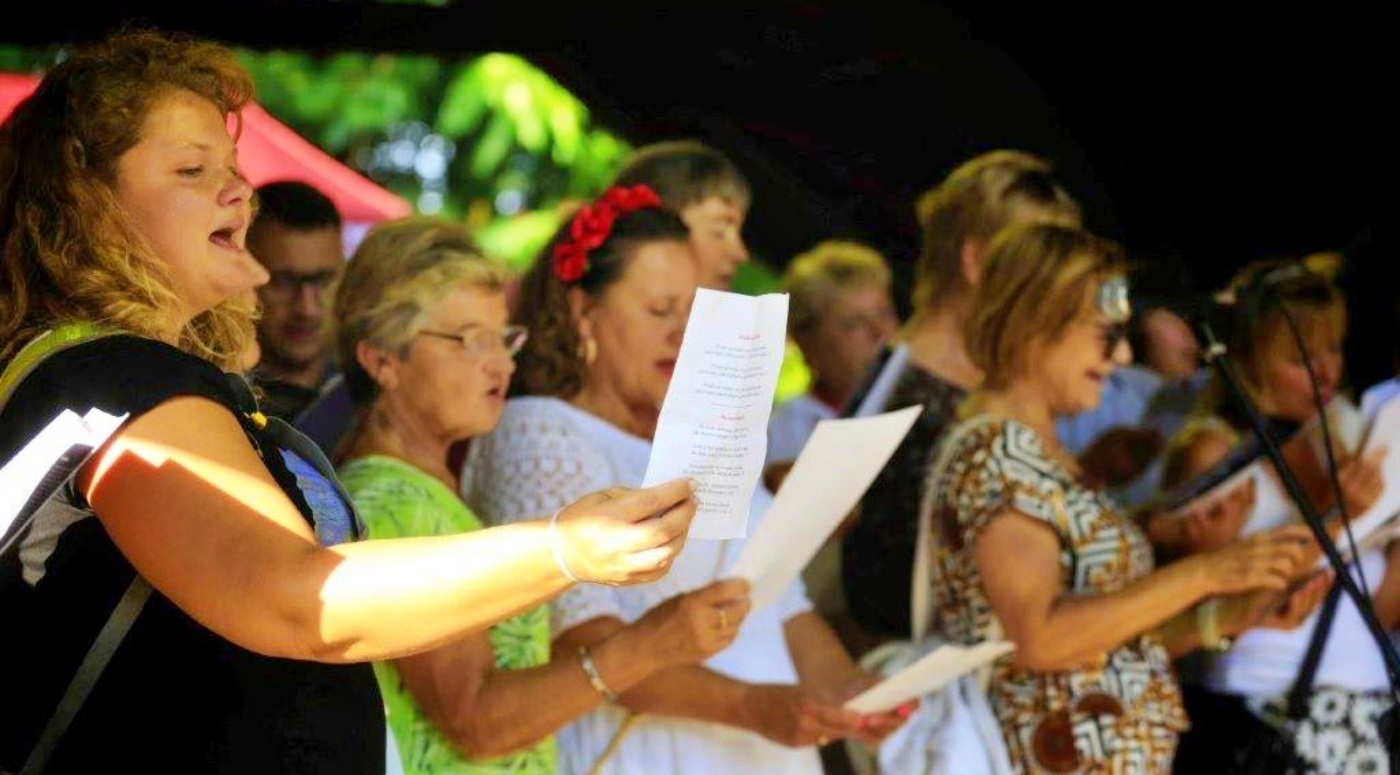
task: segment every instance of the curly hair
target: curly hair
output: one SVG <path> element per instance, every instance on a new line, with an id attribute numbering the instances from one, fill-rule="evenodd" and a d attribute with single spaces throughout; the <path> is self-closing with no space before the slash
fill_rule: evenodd
<path id="1" fill-rule="evenodd" d="M 566 283 L 557 276 L 551 259 L 555 246 L 570 238 L 572 219 L 566 219 L 521 280 L 512 317 L 514 321 L 528 327 L 531 335 L 517 358 L 517 369 L 511 385 L 511 395 L 541 395 L 568 399 L 583 389 L 587 371 L 583 340 L 574 319 L 568 296 L 569 290 L 575 287 L 594 299 L 620 278 L 628 260 L 642 244 L 663 241 L 688 242 L 688 227 L 672 210 L 660 208 L 647 208 L 632 211 L 617 217 L 604 243 L 588 252 L 588 269 L 576 282 Z"/>
<path id="2" fill-rule="evenodd" d="M 119 159 L 139 141 L 147 115 L 172 90 L 188 90 L 212 102 L 222 112 L 236 119 L 255 91 L 250 76 L 228 47 L 186 36 L 131 28 L 77 51 L 48 72 L 33 95 L 20 104 L 0 129 L 0 363 L 7 360 L 32 337 L 57 323 L 74 320 L 101 322 L 144 336 L 166 340 L 170 333 L 160 327 L 181 304 L 167 267 L 131 223 L 115 193 Z M 253 339 L 254 302 L 249 293 L 227 301 L 187 322 L 174 345 L 226 368 L 234 368 Z"/>

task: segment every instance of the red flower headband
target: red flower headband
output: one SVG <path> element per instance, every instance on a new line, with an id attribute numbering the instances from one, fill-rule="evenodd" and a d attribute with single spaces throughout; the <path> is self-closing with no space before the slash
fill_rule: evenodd
<path id="1" fill-rule="evenodd" d="M 580 279 L 589 269 L 588 252 L 602 246 L 609 236 L 615 221 L 619 216 L 641 209 L 663 207 L 661 198 L 647 185 L 637 185 L 632 187 L 611 187 L 596 201 L 579 209 L 572 218 L 569 236 L 554 247 L 552 255 L 554 273 L 563 283 L 572 283 Z"/>

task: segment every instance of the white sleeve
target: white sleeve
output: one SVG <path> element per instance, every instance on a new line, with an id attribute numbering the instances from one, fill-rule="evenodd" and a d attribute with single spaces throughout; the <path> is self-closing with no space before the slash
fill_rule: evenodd
<path id="1" fill-rule="evenodd" d="M 784 623 L 798 615 L 815 609 L 807 594 L 805 584 L 800 575 L 787 588 L 782 595 L 776 602 L 779 620 Z"/>
<path id="2" fill-rule="evenodd" d="M 492 434 L 475 439 L 461 480 L 465 499 L 484 522 L 498 525 L 544 517 L 586 494 L 619 484 L 618 478 L 610 469 L 606 457 L 563 416 L 527 406 L 506 413 Z M 579 584 L 551 602 L 551 631 L 555 636 L 578 624 L 601 616 L 623 617 L 614 589 L 596 584 Z"/>

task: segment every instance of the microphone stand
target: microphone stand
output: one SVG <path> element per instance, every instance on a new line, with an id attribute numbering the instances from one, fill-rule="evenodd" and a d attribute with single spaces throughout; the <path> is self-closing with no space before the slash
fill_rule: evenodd
<path id="1" fill-rule="evenodd" d="M 1380 650 L 1390 678 L 1392 694 L 1400 698 L 1400 657 L 1389 635 L 1376 616 L 1371 599 L 1360 590 L 1325 527 L 1283 456 L 1278 442 L 1246 392 L 1237 375 L 1225 357 L 1226 348 L 1217 338 L 1208 320 L 1200 319 L 1197 323 L 1204 344 L 1203 357 L 1221 376 L 1230 392 L 1242 408 L 1269 458 L 1274 465 L 1291 498 L 1297 506 L 1335 573 L 1336 581 L 1355 604 Z M 1326 422 L 1323 415 L 1318 421 Z"/>

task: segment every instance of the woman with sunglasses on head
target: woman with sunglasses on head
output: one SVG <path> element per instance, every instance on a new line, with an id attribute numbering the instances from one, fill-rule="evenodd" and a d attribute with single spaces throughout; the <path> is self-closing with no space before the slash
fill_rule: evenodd
<path id="1" fill-rule="evenodd" d="M 345 443 L 340 477 L 366 523 L 369 539 L 433 536 L 478 531 L 483 524 L 459 498 L 457 476 L 449 460 L 452 447 L 493 429 L 500 416 L 514 366 L 513 358 L 527 340 L 526 328 L 507 323 L 506 270 L 472 248 L 464 225 L 417 216 L 377 225 L 369 232 L 349 262 L 333 303 L 336 348 L 359 419 Z M 732 641 L 733 630 L 713 626 L 720 617 L 742 622 L 747 605 L 742 582 L 725 581 L 670 599 L 593 648 L 550 661 L 548 608 L 536 606 L 496 625 L 433 650 L 375 665 L 406 775 L 509 772 L 524 775 L 553 775 L 555 768 L 554 730 L 605 701 L 589 680 L 593 669 L 609 676 L 609 686 L 621 692 L 658 669 L 701 661 Z"/>
<path id="2" fill-rule="evenodd" d="M 1030 225 L 1002 231 L 991 243 L 966 330 L 968 351 L 985 378 L 959 409 L 959 422 L 949 429 L 933 455 L 920 517 L 931 574 L 932 627 L 954 641 L 966 643 L 1006 636 L 1017 650 L 992 667 L 988 693 L 1017 773 L 1168 773 L 1177 737 L 1187 724 L 1168 655 L 1201 646 L 1192 607 L 1218 595 L 1231 601 L 1221 629 L 1229 635 L 1259 621 L 1264 603 L 1277 599 L 1306 559 L 1307 531 L 1289 527 L 1155 570 L 1146 536 L 1097 489 L 1086 482 L 1080 464 L 1062 448 L 1055 431 L 1055 418 L 1095 407 L 1108 374 L 1130 359 L 1122 328 L 1129 315 L 1124 262 L 1116 245 L 1080 230 L 1054 225 Z"/>
<path id="3" fill-rule="evenodd" d="M 114 434 L 53 496 L 0 562 L 0 658 L 7 666 L 0 744 L 0 770 L 31 772 L 381 773 L 386 763 L 383 707 L 369 662 L 430 650 L 497 623 L 584 581 L 626 585 L 660 578 L 682 547 L 694 511 L 693 484 L 681 480 L 640 491 L 615 487 L 580 498 L 557 516 L 465 535 L 359 542 L 360 524 L 325 461 L 294 432 L 249 407 L 246 383 L 224 372 L 244 365 L 253 338 L 251 292 L 269 276 L 245 248 L 253 192 L 236 164 L 237 117 L 252 95 L 252 81 L 230 48 L 140 29 L 73 50 L 0 127 L 0 360 L 8 399 L 0 416 L 0 461 L 7 461 L 64 409 L 126 417 Z M 96 680 L 89 668 L 93 652 L 109 655 Z M 127 631 L 114 646 L 112 623 Z"/>

